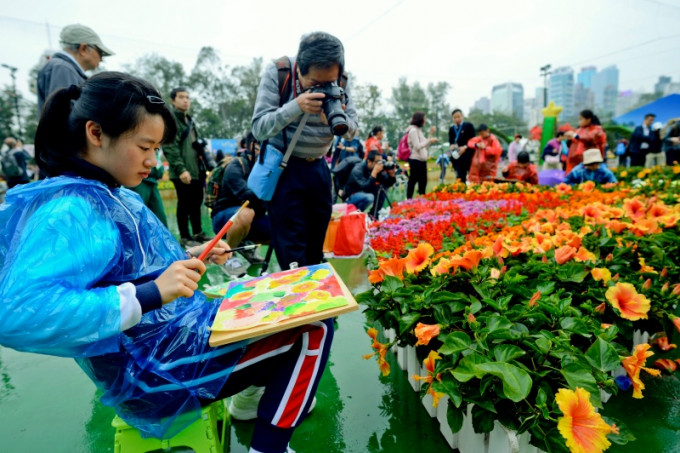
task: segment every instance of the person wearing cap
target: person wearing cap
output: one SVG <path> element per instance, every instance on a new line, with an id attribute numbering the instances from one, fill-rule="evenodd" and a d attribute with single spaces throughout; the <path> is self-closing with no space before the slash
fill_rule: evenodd
<path id="1" fill-rule="evenodd" d="M 508 161 L 511 163 L 516 162 L 518 158 L 518 154 L 523 150 L 523 146 L 520 142 L 523 137 L 519 134 L 515 134 L 513 142 L 511 142 L 508 148 Z"/>
<path id="2" fill-rule="evenodd" d="M 583 162 L 575 166 L 572 170 L 566 177 L 564 182 L 571 185 L 579 184 L 588 181 L 592 181 L 598 184 L 615 183 L 617 182 L 616 178 L 612 172 L 603 161 L 601 151 L 597 148 L 592 148 L 587 150 L 583 154 Z"/>
<path id="3" fill-rule="evenodd" d="M 520 151 L 517 156 L 517 160 L 513 162 L 510 162 L 508 166 L 501 171 L 506 180 L 516 182 L 525 182 L 531 184 L 538 184 L 538 174 L 536 166 L 530 162 L 530 157 L 528 152 L 524 151 Z"/>
<path id="4" fill-rule="evenodd" d="M 99 36 L 89 27 L 79 24 L 72 24 L 63 28 L 60 34 L 60 42 L 62 50 L 53 55 L 38 73 L 37 85 L 38 99 L 38 111 L 40 112 L 48 96 L 58 89 L 80 84 L 87 79 L 85 71 L 96 69 L 104 57 L 114 55 L 112 51 L 103 44 Z"/>

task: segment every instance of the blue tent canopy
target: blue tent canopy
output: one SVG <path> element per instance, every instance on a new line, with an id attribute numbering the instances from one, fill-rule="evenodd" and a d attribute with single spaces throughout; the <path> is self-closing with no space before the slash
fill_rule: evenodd
<path id="1" fill-rule="evenodd" d="M 237 150 L 237 139 L 210 139 L 210 149 L 212 150 L 213 154 L 220 150 L 226 155 L 235 155 Z"/>
<path id="2" fill-rule="evenodd" d="M 646 114 L 651 113 L 656 115 L 655 122 L 660 122 L 664 124 L 670 119 L 680 117 L 680 94 L 671 94 L 638 108 L 618 117 L 614 118 L 615 122 L 621 125 L 634 126 L 641 124 Z"/>

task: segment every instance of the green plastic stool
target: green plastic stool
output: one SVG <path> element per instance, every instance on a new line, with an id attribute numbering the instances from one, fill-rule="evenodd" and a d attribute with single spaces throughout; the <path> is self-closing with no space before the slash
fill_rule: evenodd
<path id="1" fill-rule="evenodd" d="M 230 415 L 226 406 L 226 400 L 221 400 L 203 408 L 201 418 L 197 420 L 170 439 L 146 438 L 141 437 L 140 433 L 136 428 L 132 427 L 116 415 L 111 424 L 116 430 L 114 441 L 114 453 L 144 453 L 157 450 L 163 450 L 175 447 L 188 447 L 199 453 L 218 453 L 228 451 L 229 439 Z M 218 420 L 222 422 L 221 432 L 218 432 Z"/>

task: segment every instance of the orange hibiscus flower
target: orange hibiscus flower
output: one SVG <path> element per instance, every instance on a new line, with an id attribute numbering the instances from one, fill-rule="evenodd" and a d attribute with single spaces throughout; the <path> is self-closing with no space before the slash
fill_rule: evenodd
<path id="1" fill-rule="evenodd" d="M 410 250 L 405 260 L 406 271 L 411 274 L 420 272 L 430 263 L 430 259 L 434 252 L 434 248 L 428 243 L 420 243 L 417 248 Z"/>
<path id="2" fill-rule="evenodd" d="M 432 385 L 435 379 L 441 383 L 441 372 L 435 375 L 436 361 L 442 358 L 436 351 L 430 351 L 428 357 L 423 360 L 423 365 L 429 374 L 426 376 L 420 376 L 416 375 L 412 376 L 415 381 L 424 381 L 430 384 L 427 393 L 431 395 L 433 399 L 433 406 L 437 408 L 440 398 L 445 394 L 434 390 Z"/>
<path id="3" fill-rule="evenodd" d="M 555 261 L 560 265 L 572 259 L 576 255 L 577 249 L 568 245 L 559 248 L 555 250 Z"/>
<path id="4" fill-rule="evenodd" d="M 622 360 L 622 365 L 631 379 L 633 387 L 633 398 L 642 399 L 642 391 L 645 387 L 640 378 L 640 371 L 643 370 L 654 376 L 658 376 L 660 371 L 644 367 L 647 358 L 655 354 L 648 350 L 651 346 L 648 344 L 640 344 L 635 347 L 634 354 Z"/>
<path id="5" fill-rule="evenodd" d="M 674 361 L 670 359 L 658 359 L 653 363 L 654 367 L 660 370 L 665 370 L 669 372 L 670 373 L 674 372 L 677 368 L 678 364 Z"/>
<path id="6" fill-rule="evenodd" d="M 580 262 L 590 261 L 594 261 L 597 259 L 595 255 L 584 247 L 580 247 L 578 251 L 574 256 L 574 260 Z"/>
<path id="7" fill-rule="evenodd" d="M 624 202 L 624 209 L 626 216 L 632 219 L 637 219 L 645 217 L 645 205 L 639 199 L 635 198 L 636 199 L 626 199 Z"/>
<path id="8" fill-rule="evenodd" d="M 477 250 L 471 250 L 466 252 L 463 257 L 454 257 L 450 260 L 454 266 L 461 267 L 467 270 L 475 269 L 478 265 L 482 257 L 482 253 Z"/>
<path id="9" fill-rule="evenodd" d="M 596 186 L 595 182 L 591 181 L 587 181 L 579 185 L 579 189 L 583 192 L 588 193 L 592 192 Z"/>
<path id="10" fill-rule="evenodd" d="M 633 285 L 629 283 L 618 282 L 615 286 L 610 287 L 605 294 L 606 299 L 610 302 L 613 307 L 619 310 L 622 318 L 634 321 L 641 319 L 647 319 L 647 313 L 650 308 L 650 301 L 643 295 L 638 293 Z"/>
<path id="11" fill-rule="evenodd" d="M 606 286 L 606 285 L 611 279 L 611 272 L 606 268 L 594 268 L 590 271 L 592 276 L 595 281 L 603 281 L 604 285 Z"/>
<path id="12" fill-rule="evenodd" d="M 371 347 L 377 351 L 363 356 L 364 359 L 369 359 L 377 354 L 378 358 L 378 362 L 379 368 L 383 376 L 389 375 L 390 371 L 390 364 L 386 361 L 387 345 L 381 343 L 377 341 L 377 337 L 378 331 L 374 328 L 369 328 L 367 331 L 368 336 L 373 340 L 372 346 Z"/>
<path id="13" fill-rule="evenodd" d="M 424 324 L 419 322 L 416 326 L 414 330 L 415 334 L 418 340 L 415 346 L 422 345 L 428 345 L 432 338 L 438 336 L 440 332 L 440 328 L 439 324 L 431 325 Z"/>
<path id="14" fill-rule="evenodd" d="M 669 342 L 669 340 L 667 336 L 663 336 L 658 338 L 653 342 L 657 347 L 663 351 L 669 351 L 669 350 L 677 348 L 677 345 Z"/>
<path id="15" fill-rule="evenodd" d="M 612 432 L 612 427 L 604 422 L 601 415 L 596 412 L 590 401 L 590 393 L 582 388 L 577 387 L 575 391 L 563 388 L 558 390 L 555 400 L 564 416 L 558 419 L 558 429 L 560 433 L 566 440 L 567 447 L 574 453 L 600 453 L 607 449 L 611 444 L 606 436 Z"/>
<path id="16" fill-rule="evenodd" d="M 453 265 L 452 260 L 443 258 L 438 261 L 436 265 L 430 269 L 431 275 L 436 276 L 441 275 L 449 273 Z"/>

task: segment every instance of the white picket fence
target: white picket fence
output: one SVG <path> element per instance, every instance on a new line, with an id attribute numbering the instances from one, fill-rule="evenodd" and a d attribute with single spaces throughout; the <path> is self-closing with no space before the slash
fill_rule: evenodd
<path id="1" fill-rule="evenodd" d="M 471 413 L 472 406 L 468 405 L 462 428 L 459 432 L 453 433 L 448 423 L 446 414 L 449 401 L 447 396 L 441 398 L 437 408 L 433 408 L 431 395 L 426 395 L 422 400 L 422 404 L 429 415 L 437 419 L 441 432 L 451 449 L 457 449 L 462 453 L 545 453 L 544 451 L 529 444 L 531 437 L 529 432 L 518 435 L 515 431 L 509 430 L 496 421 L 494 428 L 490 433 L 479 434 L 474 432 Z M 408 379 L 414 391 L 419 392 L 421 385 L 420 381 L 416 381 L 411 377 L 415 374 L 426 376 L 427 371 L 417 357 L 415 347 L 409 346 L 404 348 L 396 346 L 391 351 L 396 354 L 399 367 L 408 374 Z M 649 333 L 636 330 L 633 339 L 635 345 L 649 342 Z M 393 341 L 396 337 L 394 329 L 385 329 L 384 334 L 387 342 Z M 604 404 L 612 396 L 606 392 L 601 391 L 601 399 Z M 614 377 L 625 374 L 625 370 L 621 367 L 611 373 Z"/>

